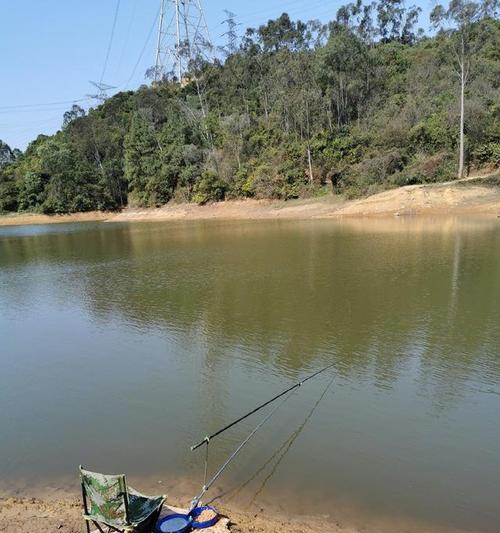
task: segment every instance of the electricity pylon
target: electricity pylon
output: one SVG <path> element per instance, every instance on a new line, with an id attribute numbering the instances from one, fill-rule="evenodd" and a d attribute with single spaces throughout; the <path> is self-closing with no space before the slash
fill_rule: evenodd
<path id="1" fill-rule="evenodd" d="M 89 81 L 99 92 L 96 94 L 87 94 L 86 96 L 93 99 L 97 100 L 99 103 L 103 103 L 107 98 L 107 91 L 117 87 L 100 82 Z"/>
<path id="2" fill-rule="evenodd" d="M 213 49 L 208 28 L 202 6 L 201 0 L 160 0 L 160 9 L 156 51 L 155 58 L 155 65 L 150 73 L 156 82 L 166 77 L 175 77 L 181 83 L 189 67 L 190 61 L 199 57 L 209 59 Z"/>

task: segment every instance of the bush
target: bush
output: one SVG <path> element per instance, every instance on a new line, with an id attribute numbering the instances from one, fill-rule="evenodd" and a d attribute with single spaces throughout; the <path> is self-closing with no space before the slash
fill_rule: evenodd
<path id="1" fill-rule="evenodd" d="M 409 141 L 410 145 L 422 150 L 429 152 L 434 152 L 437 150 L 447 149 L 451 150 L 455 146 L 456 138 L 456 131 L 449 122 L 448 118 L 443 114 L 434 113 L 416 124 L 409 132 Z"/>
<path id="2" fill-rule="evenodd" d="M 39 173 L 31 172 L 27 172 L 21 182 L 19 194 L 19 209 L 23 211 L 28 210 L 36 210 L 43 204 L 46 198 L 46 186 L 49 180 L 48 176 Z"/>
<path id="3" fill-rule="evenodd" d="M 489 165 L 493 166 L 497 168 L 500 167 L 500 143 L 496 142 L 492 142 L 485 144 L 481 145 L 474 150 L 474 157 L 475 161 L 481 165 Z"/>
<path id="4" fill-rule="evenodd" d="M 224 199 L 226 190 L 226 184 L 221 181 L 216 173 L 210 170 L 205 170 L 194 186 L 193 195 L 193 201 L 201 205 L 203 205 L 211 201 L 220 201 Z"/>
<path id="5" fill-rule="evenodd" d="M 18 207 L 18 189 L 13 181 L 5 181 L 0 183 L 0 212 L 10 212 L 17 211 Z"/>
<path id="6" fill-rule="evenodd" d="M 442 182 L 453 179 L 455 172 L 455 162 L 452 161 L 447 153 L 441 153 L 431 156 L 423 153 L 419 153 L 410 164 L 401 171 L 394 174 L 389 182 L 393 185 L 398 186 L 414 185 L 416 184 Z"/>

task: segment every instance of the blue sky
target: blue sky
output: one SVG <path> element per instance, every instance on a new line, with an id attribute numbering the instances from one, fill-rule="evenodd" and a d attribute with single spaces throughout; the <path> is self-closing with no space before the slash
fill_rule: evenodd
<path id="1" fill-rule="evenodd" d="M 72 101 L 85 98 L 86 94 L 95 92 L 88 81 L 101 78 L 113 22 L 117 0 L 2 0 L 0 24 L 0 48 L 2 55 L 0 74 L 0 138 L 11 146 L 23 148 L 40 133 L 52 134 L 60 128 L 63 112 L 70 107 Z M 158 11 L 159 0 L 120 0 L 115 32 L 103 81 L 115 86 L 120 90 L 137 88 L 144 80 L 144 72 L 154 63 L 155 27 L 148 42 L 147 38 Z M 225 19 L 224 8 L 235 12 L 241 29 L 259 25 L 285 11 L 294 19 L 319 19 L 324 22 L 333 19 L 339 6 L 348 2 L 340 0 L 256 0 L 252 2 L 219 0 L 204 0 L 203 4 L 211 36 L 215 44 L 224 44 L 221 35 L 225 30 L 220 21 Z M 425 25 L 432 0 L 416 0 L 423 9 L 421 25 Z M 89 101 L 77 102 L 85 108 L 91 105 Z"/>

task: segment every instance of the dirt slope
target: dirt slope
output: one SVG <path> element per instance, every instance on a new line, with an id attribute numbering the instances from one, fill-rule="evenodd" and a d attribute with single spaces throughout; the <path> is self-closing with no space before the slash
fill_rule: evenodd
<path id="1" fill-rule="evenodd" d="M 253 200 L 228 201 L 201 206 L 194 204 L 169 204 L 160 208 L 138 209 L 128 208 L 119 213 L 94 212 L 52 216 L 35 214 L 21 214 L 0 216 L 0 225 L 38 224 L 106 220 L 111 222 L 138 221 L 232 219 L 248 220 L 259 219 L 302 219 L 359 216 L 446 215 L 467 215 L 500 216 L 500 177 L 498 173 L 438 184 L 415 185 L 385 191 L 362 199 L 346 201 L 337 196 L 327 196 L 320 198 L 287 201 Z"/>

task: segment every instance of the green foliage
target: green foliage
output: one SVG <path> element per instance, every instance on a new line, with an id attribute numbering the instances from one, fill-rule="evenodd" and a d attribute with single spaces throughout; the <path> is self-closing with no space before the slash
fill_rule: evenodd
<path id="1" fill-rule="evenodd" d="M 500 142 L 490 142 L 477 147 L 474 153 L 475 158 L 481 163 L 485 165 L 490 165 L 497 168 L 500 168 Z"/>
<path id="2" fill-rule="evenodd" d="M 63 129 L 52 137 L 40 136 L 21 154 L 0 141 L 0 211 L 40 211 L 56 213 L 95 209 L 117 209 L 130 205 L 159 206 L 173 199 L 203 203 L 231 198 L 295 198 L 328 190 L 354 197 L 388 187 L 446 180 L 456 174 L 459 114 L 456 57 L 452 52 L 465 28 L 471 60 L 465 107 L 466 167 L 470 170 L 500 166 L 500 60 L 499 55 L 500 27 L 494 2 L 472 3 L 467 0 L 454 0 L 447 10 L 436 6 L 432 18 L 436 24 L 446 23 L 436 36 L 422 36 L 416 28 L 418 8 L 404 6 L 400 0 L 379 0 L 373 3 L 352 2 L 340 8 L 335 21 L 325 26 L 315 21 L 293 21 L 285 14 L 255 29 L 248 29 L 239 48 L 231 50 L 224 62 L 193 61 L 191 81 L 181 86 L 169 80 L 116 95 L 86 114 L 75 105 L 63 115 Z"/>
<path id="3" fill-rule="evenodd" d="M 19 197 L 18 199 L 19 203 L 19 210 L 24 211 L 32 211 L 37 210 L 41 207 L 45 200 L 47 195 L 46 192 L 46 186 L 49 180 L 48 177 L 36 172 L 27 172 L 20 184 Z"/>
<path id="4" fill-rule="evenodd" d="M 16 185 L 13 180 L 0 180 L 0 212 L 8 212 L 17 211 L 19 204 L 19 192 Z"/>
<path id="5" fill-rule="evenodd" d="M 425 117 L 409 130 L 409 141 L 415 149 L 422 149 L 433 152 L 444 149 L 452 150 L 456 143 L 456 136 L 452 130 L 447 125 L 446 118 L 436 112 Z"/>
<path id="6" fill-rule="evenodd" d="M 160 141 L 160 136 L 154 129 L 153 125 L 138 112 L 133 118 L 130 129 L 125 139 L 124 153 L 125 161 L 124 170 L 133 202 L 141 206 L 158 206 L 166 202 L 171 198 L 176 178 L 175 167 L 172 169 L 172 161 L 176 157 L 175 149 L 171 146 L 164 150 Z M 168 139 L 168 131 L 163 133 Z"/>
<path id="7" fill-rule="evenodd" d="M 0 169 L 5 166 L 11 163 L 16 159 L 18 155 L 18 151 L 11 149 L 7 144 L 0 140 Z"/>
<path id="8" fill-rule="evenodd" d="M 205 170 L 194 186 L 193 197 L 192 196 L 193 201 L 201 205 L 211 201 L 220 201 L 224 199 L 226 190 L 226 185 L 220 180 L 215 172 L 209 170 Z"/>

